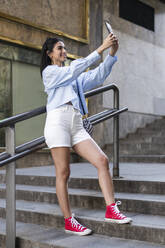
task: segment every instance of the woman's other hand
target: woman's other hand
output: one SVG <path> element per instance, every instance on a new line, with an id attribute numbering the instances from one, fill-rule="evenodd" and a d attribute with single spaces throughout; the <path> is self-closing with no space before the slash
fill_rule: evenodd
<path id="1" fill-rule="evenodd" d="M 112 56 L 114 56 L 118 49 L 118 40 L 114 34 L 112 33 L 110 33 L 103 42 L 101 46 L 97 49 L 97 52 L 100 54 L 105 50 L 111 47 L 110 54 Z"/>

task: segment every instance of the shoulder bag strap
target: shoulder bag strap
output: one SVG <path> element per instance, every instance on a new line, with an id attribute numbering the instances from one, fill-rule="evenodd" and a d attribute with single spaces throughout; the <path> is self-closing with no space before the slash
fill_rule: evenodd
<path id="1" fill-rule="evenodd" d="M 85 114 L 85 112 L 82 102 L 79 91 L 79 89 L 77 81 L 76 82 L 77 90 L 80 101 L 83 111 L 84 116 Z"/>

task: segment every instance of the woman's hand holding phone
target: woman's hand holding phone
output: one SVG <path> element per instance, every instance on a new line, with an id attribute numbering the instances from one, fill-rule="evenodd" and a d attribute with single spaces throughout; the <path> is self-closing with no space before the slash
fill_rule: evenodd
<path id="1" fill-rule="evenodd" d="M 116 36 L 112 33 L 110 33 L 105 39 L 102 44 L 97 50 L 100 55 L 104 50 L 105 50 L 111 47 L 110 54 L 112 56 L 114 56 L 118 49 L 118 40 Z"/>
<path id="2" fill-rule="evenodd" d="M 109 53 L 110 53 L 111 56 L 114 56 L 116 53 L 118 49 L 119 45 L 117 37 L 114 34 L 112 28 L 109 22 L 107 21 L 105 21 L 105 25 L 109 33 L 109 34 L 105 40 L 104 40 L 102 44 L 97 50 L 100 55 L 104 50 L 105 50 L 109 48 L 111 48 Z"/>

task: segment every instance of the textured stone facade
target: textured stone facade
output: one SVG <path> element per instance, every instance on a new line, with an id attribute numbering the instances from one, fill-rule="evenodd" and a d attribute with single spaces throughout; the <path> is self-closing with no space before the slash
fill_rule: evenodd
<path id="1" fill-rule="evenodd" d="M 119 0 L 89 0 L 90 8 L 89 19 L 90 21 L 89 44 L 64 36 L 63 38 L 68 51 L 71 54 L 85 57 L 99 46 L 108 33 L 103 22 L 105 19 L 109 19 L 115 32 L 119 39 L 120 45 L 118 53 L 118 61 L 115 65 L 109 78 L 106 80 L 105 85 L 109 83 L 116 83 L 120 90 L 120 107 L 128 107 L 129 111 L 120 116 L 120 136 L 124 137 L 127 133 L 135 131 L 138 127 L 143 126 L 147 123 L 152 121 L 160 115 L 164 115 L 165 97 L 165 91 L 164 80 L 165 74 L 164 69 L 165 41 L 164 43 L 165 31 L 164 23 L 165 15 L 165 4 L 155 0 L 141 0 L 155 8 L 155 32 L 153 32 L 134 24 L 119 17 Z M 23 42 L 28 42 L 24 46 L 8 42 L 1 41 L 0 48 L 0 76 L 1 80 L 0 85 L 0 111 L 1 119 L 10 115 L 40 106 L 46 104 L 46 97 L 43 92 L 43 88 L 38 85 L 42 83 L 39 75 L 40 51 L 27 45 L 32 44 L 41 46 L 47 36 L 62 36 L 51 34 L 50 32 L 10 20 L 0 18 L 1 26 L 0 28 L 1 34 L 9 38 L 14 38 Z M 37 12 L 35 16 L 33 12 L 37 5 L 28 5 L 26 14 L 21 9 L 27 6 L 27 1 L 22 1 L 16 12 L 12 4 L 17 4 L 17 0 L 11 2 L 3 0 L 0 5 L 0 11 L 7 13 L 40 25 L 43 24 L 49 26 L 53 12 L 52 1 L 41 1 L 34 3 L 39 5 L 42 10 Z M 50 26 L 80 37 L 85 38 L 86 33 L 83 12 L 79 22 L 75 23 L 75 19 L 79 16 L 72 18 L 74 12 L 77 5 L 75 5 L 70 14 L 70 5 L 67 9 L 66 19 L 64 13 L 61 18 L 62 12 L 58 10 L 59 16 L 57 26 Z M 97 143 L 102 147 L 106 144 L 111 143 L 113 134 L 112 129 L 112 120 L 110 120 L 95 126 L 93 136 Z M 112 92 L 89 98 L 89 116 L 112 106 Z M 33 100 L 29 101 L 23 89 L 29 91 L 33 84 L 33 80 L 37 80 L 38 88 L 33 93 L 37 95 L 34 101 L 34 95 L 30 96 Z M 37 123 L 41 123 L 39 119 L 35 124 L 26 125 L 26 130 L 33 125 L 37 128 Z M 33 10 L 31 16 L 27 16 L 30 6 Z M 84 11 L 83 1 L 80 0 L 80 8 Z M 18 143 L 28 140 L 25 135 L 22 141 L 20 137 Z M 27 82 L 27 72 L 30 76 L 31 84 Z M 58 7 L 64 5 L 66 1 L 61 1 Z M 45 18 L 50 17 L 48 21 L 42 18 L 44 12 Z M 69 15 L 70 21 L 69 25 L 67 19 Z M 23 127 L 20 127 L 21 133 L 23 133 Z M 25 81 L 22 75 L 26 75 Z M 103 54 L 104 59 L 107 53 Z M 44 116 L 41 122 L 44 123 Z M 40 132 L 42 133 L 43 124 Z M 37 74 L 38 77 L 32 76 Z M 65 26 L 66 21 L 68 26 Z M 19 87 L 22 87 L 19 92 Z"/>
<path id="2" fill-rule="evenodd" d="M 18 1 L 20 0 L 7 0 L 5 1 L 1 1 L 0 6 L 0 11 L 10 15 L 27 21 L 41 26 L 46 26 L 49 28 L 56 29 L 74 36 L 78 36 L 84 38 L 86 37 L 86 25 L 85 21 L 86 17 L 86 9 L 85 5 L 87 0 L 68 0 L 70 1 L 62 0 L 40 0 L 36 1 L 32 0 L 25 1 L 27 0 Z M 18 27 L 16 35 L 21 35 L 19 31 L 23 28 L 21 25 L 16 26 Z M 25 33 L 22 33 L 22 39 L 24 39 Z M 12 31 L 9 28 L 8 31 Z"/>
<path id="3" fill-rule="evenodd" d="M 0 72 L 1 80 L 0 85 L 1 110 L 0 108 L 1 119 L 19 113 L 33 109 L 46 104 L 46 98 L 39 72 L 40 58 L 40 50 L 32 49 L 28 44 L 37 45 L 42 45 L 46 37 L 51 36 L 58 36 L 50 33 L 44 30 L 40 30 L 16 21 L 1 17 L 0 20 L 1 24 L 0 31 L 3 36 L 9 38 L 12 42 L 1 41 L 0 48 L 0 60 L 1 66 Z M 102 18 L 102 0 L 90 0 L 90 18 L 90 42 L 89 44 L 64 36 L 63 39 L 67 48 L 68 53 L 79 56 L 86 56 L 100 45 L 102 40 L 102 25 L 100 21 Z M 54 28 L 61 30 L 76 36 L 86 38 L 86 25 L 88 21 L 84 12 L 85 10 L 84 3 L 88 1 L 82 0 L 78 3 L 83 16 L 80 16 L 76 11 L 77 5 L 72 7 L 72 16 L 75 11 L 75 17 L 71 19 L 71 14 L 68 9 L 72 6 L 68 6 L 69 2 L 67 2 L 67 16 L 63 14 L 63 19 L 60 14 L 64 12 L 59 11 L 58 20 L 60 25 L 55 25 Z M 40 25 L 41 24 L 43 14 L 42 11 L 36 10 L 37 16 L 34 15 L 34 5 L 27 5 L 27 1 L 17 4 L 17 1 L 4 1 L 0 5 L 0 11 L 7 14 L 21 18 Z M 37 137 L 43 135 L 44 115 L 41 117 L 33 118 L 33 120 L 24 121 L 16 125 L 16 141 L 17 145 Z M 53 2 L 49 1 L 41 1 L 48 5 L 43 8 L 40 1 L 35 4 L 40 3 L 40 7 L 49 12 L 54 11 L 50 8 Z M 89 110 L 90 114 L 96 111 L 96 107 L 89 99 Z M 1 131 L 1 142 L 0 146 L 4 146 L 4 132 Z M 101 96 L 97 96 L 96 98 L 101 107 Z M 27 16 L 29 8 L 33 8 L 31 15 Z M 64 9 L 62 5 L 65 1 L 59 3 L 58 8 Z M 45 25 L 49 26 L 49 23 L 53 19 L 49 18 L 49 22 L 45 21 Z M 21 47 L 17 42 L 17 40 L 26 45 Z M 79 17 L 79 23 L 76 23 L 75 19 Z M 6 96 L 10 99 L 4 98 L 4 89 Z M 66 21 L 69 14 L 70 22 Z M 14 38 L 16 42 L 15 44 L 12 40 Z M 95 136 L 99 141 L 99 136 Z M 19 6 L 17 9 L 14 5 Z M 67 23 L 68 26 L 63 26 Z M 46 12 L 44 12 L 46 18 Z M 38 17 L 38 19 L 33 19 Z"/>

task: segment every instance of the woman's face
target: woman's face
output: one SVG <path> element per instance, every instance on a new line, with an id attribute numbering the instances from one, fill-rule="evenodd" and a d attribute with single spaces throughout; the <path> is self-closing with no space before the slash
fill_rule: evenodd
<path id="1" fill-rule="evenodd" d="M 54 46 L 53 50 L 49 55 L 53 63 L 53 64 L 57 64 L 57 65 L 61 66 L 63 62 L 67 59 L 67 55 L 65 46 L 63 42 L 62 41 L 58 41 L 60 42 L 57 42 Z"/>

